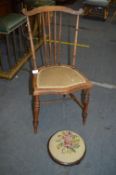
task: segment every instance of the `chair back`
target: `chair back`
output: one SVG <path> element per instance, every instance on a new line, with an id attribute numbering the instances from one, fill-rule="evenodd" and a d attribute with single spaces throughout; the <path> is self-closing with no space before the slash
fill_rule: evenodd
<path id="1" fill-rule="evenodd" d="M 37 64 L 34 41 L 38 39 L 42 38 L 43 42 L 41 49 L 42 60 L 42 64 L 47 65 L 52 65 L 69 64 L 73 66 L 75 66 L 76 62 L 76 56 L 78 40 L 79 22 L 79 17 L 82 12 L 82 10 L 74 10 L 67 7 L 59 6 L 42 6 L 44 7 L 40 7 L 30 10 L 32 11 L 25 11 L 24 13 L 27 17 L 27 22 L 29 34 L 30 44 L 31 44 L 32 56 L 33 69 L 36 70 L 38 66 L 37 65 Z M 36 20 L 35 23 L 36 24 L 36 28 L 35 32 L 32 28 L 34 28 L 30 22 L 31 16 L 35 16 L 34 20 Z"/>

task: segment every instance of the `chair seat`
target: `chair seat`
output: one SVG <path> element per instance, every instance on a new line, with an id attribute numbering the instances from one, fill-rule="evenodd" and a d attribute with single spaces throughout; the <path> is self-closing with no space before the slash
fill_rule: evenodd
<path id="1" fill-rule="evenodd" d="M 75 86 L 79 84 L 87 83 L 86 82 L 86 80 L 83 75 L 82 75 L 76 70 L 69 66 L 49 66 L 47 67 L 42 67 L 39 71 L 39 72 L 37 76 L 37 88 L 43 88 L 41 89 L 48 88 L 46 89 L 51 88 L 65 88 Z"/>
<path id="2" fill-rule="evenodd" d="M 24 15 L 15 13 L 11 13 L 11 14 L 6 15 L 8 16 L 0 16 L 0 33 L 7 34 L 8 34 L 14 30 L 18 27 L 25 22 L 26 22 L 26 17 Z"/>
<path id="3" fill-rule="evenodd" d="M 92 5 L 105 7 L 109 5 L 110 0 L 85 0 L 84 3 L 84 4 L 88 5 Z"/>

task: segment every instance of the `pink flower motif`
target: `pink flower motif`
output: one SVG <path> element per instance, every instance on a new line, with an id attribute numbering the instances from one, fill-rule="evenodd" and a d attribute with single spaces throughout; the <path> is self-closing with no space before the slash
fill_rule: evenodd
<path id="1" fill-rule="evenodd" d="M 70 148 L 71 146 L 72 148 L 72 134 L 69 132 L 65 134 L 63 140 L 64 138 L 64 147 Z"/>
<path id="2" fill-rule="evenodd" d="M 58 134 L 58 139 L 55 141 L 58 142 L 57 145 L 57 149 L 61 149 L 62 153 L 70 153 L 74 152 L 72 153 L 76 152 L 79 147 L 80 147 L 79 140 L 78 136 L 77 136 L 71 132 L 69 131 L 65 131 L 67 132 L 62 132 L 59 136 Z"/>

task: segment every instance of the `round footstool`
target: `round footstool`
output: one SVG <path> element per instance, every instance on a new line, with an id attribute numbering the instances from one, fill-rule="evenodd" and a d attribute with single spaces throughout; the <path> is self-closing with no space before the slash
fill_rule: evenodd
<path id="1" fill-rule="evenodd" d="M 51 156 L 55 161 L 61 164 L 66 165 L 70 165 L 78 163 L 81 161 L 85 154 L 85 145 L 84 141 L 81 136 L 76 133 L 72 131 L 67 130 L 63 130 L 55 133 L 50 139 L 48 145 L 48 149 Z"/>

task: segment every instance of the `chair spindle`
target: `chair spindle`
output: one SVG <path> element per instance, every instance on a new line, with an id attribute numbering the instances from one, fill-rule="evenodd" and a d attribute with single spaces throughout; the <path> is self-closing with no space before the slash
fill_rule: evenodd
<path id="1" fill-rule="evenodd" d="M 54 12 L 54 62 L 56 65 L 56 12 Z"/>
<path id="2" fill-rule="evenodd" d="M 75 34 L 74 43 L 73 57 L 73 60 L 72 65 L 75 66 L 76 62 L 76 57 L 77 43 L 78 36 L 79 22 L 79 15 L 77 15 L 76 22 Z"/>
<path id="3" fill-rule="evenodd" d="M 32 53 L 32 66 L 35 71 L 37 68 L 36 61 L 36 57 L 34 47 L 32 35 L 31 29 L 30 25 L 31 27 L 30 23 L 29 18 L 28 16 L 27 19 L 28 30 L 30 42 Z"/>
<path id="4" fill-rule="evenodd" d="M 47 51 L 46 38 L 47 37 L 46 32 L 45 18 L 45 13 L 42 14 L 42 18 L 43 32 L 43 38 L 44 46 L 45 60 L 45 64 L 47 64 L 47 54 L 48 56 Z"/>
<path id="5" fill-rule="evenodd" d="M 58 44 L 58 64 L 60 64 L 60 51 L 61 47 L 60 49 L 61 45 L 61 39 L 62 25 L 62 13 L 60 11 L 59 16 L 59 27 L 58 40 L 59 41 Z"/>
<path id="6" fill-rule="evenodd" d="M 51 58 L 52 54 L 51 56 L 52 51 L 51 42 L 50 43 L 51 39 L 51 19 L 50 12 L 48 12 L 48 39 L 49 43 L 48 41 L 49 45 L 49 60 L 51 64 Z"/>

